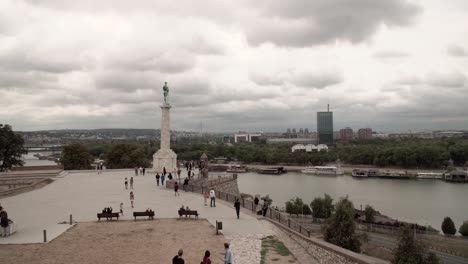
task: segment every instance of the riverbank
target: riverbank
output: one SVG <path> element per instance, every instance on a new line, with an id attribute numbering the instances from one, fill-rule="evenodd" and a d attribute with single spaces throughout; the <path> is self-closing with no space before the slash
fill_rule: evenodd
<path id="1" fill-rule="evenodd" d="M 341 165 L 341 169 L 347 174 L 351 174 L 352 170 L 357 169 L 376 169 L 384 171 L 397 172 L 406 171 L 409 173 L 428 172 L 443 173 L 447 171 L 444 169 L 411 169 L 396 167 L 378 167 L 367 165 L 351 165 L 347 164 L 345 165 Z M 252 164 L 245 164 L 249 171 L 257 172 L 263 168 L 270 167 L 277 167 L 281 166 L 291 172 L 300 172 L 308 166 L 292 165 L 274 165 Z"/>

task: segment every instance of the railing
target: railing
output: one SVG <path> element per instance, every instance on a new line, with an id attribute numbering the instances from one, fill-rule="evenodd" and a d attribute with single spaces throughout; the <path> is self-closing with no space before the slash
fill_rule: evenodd
<path id="1" fill-rule="evenodd" d="M 310 237 L 311 235 L 311 230 L 310 230 L 296 221 L 290 218 L 287 214 L 269 208 L 265 216 L 265 217 L 269 218 L 288 228 L 293 230 L 305 236 Z M 245 199 L 235 195 L 226 192 L 216 191 L 215 193 L 217 198 L 225 201 L 234 203 L 238 198 L 240 202 L 242 207 L 252 211 L 256 214 L 258 210 L 262 208 L 262 204 L 255 205 L 254 201 L 249 199 Z M 209 192 L 212 186 L 222 183 L 230 181 L 236 179 L 233 177 L 225 177 L 210 181 L 210 184 L 206 186 L 197 186 L 191 185 L 186 189 L 189 191 L 202 194 L 205 191 Z"/>

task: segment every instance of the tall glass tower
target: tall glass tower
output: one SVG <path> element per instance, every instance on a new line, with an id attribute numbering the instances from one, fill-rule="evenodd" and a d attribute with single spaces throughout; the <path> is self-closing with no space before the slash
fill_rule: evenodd
<path id="1" fill-rule="evenodd" d="M 333 112 L 329 112 L 329 105 L 327 105 L 327 112 L 317 112 L 317 124 L 318 140 L 319 144 L 324 144 L 329 145 L 333 144 Z"/>

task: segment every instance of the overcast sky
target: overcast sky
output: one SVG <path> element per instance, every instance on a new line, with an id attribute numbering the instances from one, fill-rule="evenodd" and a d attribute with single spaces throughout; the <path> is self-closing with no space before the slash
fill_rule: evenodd
<path id="1" fill-rule="evenodd" d="M 0 0 L 0 123 L 11 124 L 15 130 L 63 129 L 68 128 L 159 128 L 163 85 L 166 80 L 170 86 L 171 129 L 199 131 L 201 122 L 205 131 L 284 131 L 288 128 L 307 128 L 316 131 L 316 112 L 324 110 L 329 102 L 334 113 L 335 130 L 349 126 L 353 128 L 371 127 L 378 131 L 416 131 L 446 129 L 468 129 L 468 1 L 464 0 L 238 0 L 170 0 L 166 1 L 144 0 Z"/>

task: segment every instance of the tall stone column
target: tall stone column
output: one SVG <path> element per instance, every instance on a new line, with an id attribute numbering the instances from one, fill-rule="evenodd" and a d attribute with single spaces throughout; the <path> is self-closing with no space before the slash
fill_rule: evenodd
<path id="1" fill-rule="evenodd" d="M 177 156 L 170 148 L 170 111 L 171 105 L 166 102 L 160 106 L 162 115 L 161 120 L 161 126 L 160 131 L 161 137 L 160 148 L 153 156 L 153 169 L 155 172 L 162 173 L 165 168 L 168 173 L 170 172 L 173 173 L 177 170 Z"/>

